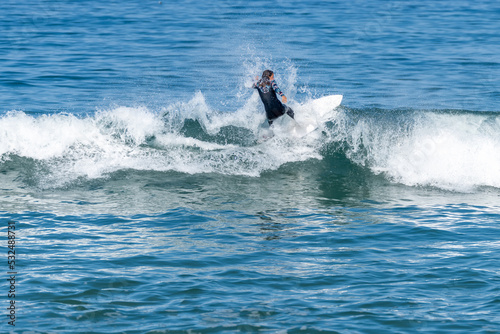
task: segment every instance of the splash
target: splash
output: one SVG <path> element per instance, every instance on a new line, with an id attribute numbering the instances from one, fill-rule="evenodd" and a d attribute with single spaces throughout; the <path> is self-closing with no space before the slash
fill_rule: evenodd
<path id="1" fill-rule="evenodd" d="M 143 107 L 136 108 L 122 107 L 99 111 L 93 115 L 80 118 L 70 114 L 47 115 L 34 117 L 21 112 L 11 112 L 0 118 L 0 159 L 3 164 L 19 160 L 25 161 L 22 168 L 29 168 L 24 173 L 32 175 L 33 183 L 43 189 L 67 186 L 77 181 L 108 177 L 111 173 L 121 170 L 173 171 L 192 174 L 211 173 L 257 177 L 264 171 L 277 169 L 285 163 L 305 160 L 313 158 L 321 159 L 317 141 L 296 141 L 278 128 L 277 135 L 265 143 L 256 141 L 266 117 L 258 109 L 260 102 L 256 94 L 252 95 L 241 108 L 231 113 L 218 112 L 207 104 L 202 93 L 198 92 L 190 101 L 169 105 L 158 113 Z"/>

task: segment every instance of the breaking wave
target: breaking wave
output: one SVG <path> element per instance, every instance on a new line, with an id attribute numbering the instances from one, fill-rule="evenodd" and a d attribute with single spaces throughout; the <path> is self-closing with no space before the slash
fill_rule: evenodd
<path id="1" fill-rule="evenodd" d="M 329 121 L 320 125 L 319 129 L 303 137 L 292 136 L 287 131 L 290 120 L 276 124 L 273 137 L 263 142 L 262 135 L 266 130 L 264 116 L 257 94 L 252 95 L 241 108 L 233 112 L 222 112 L 212 109 L 200 91 L 190 101 L 177 103 L 156 111 L 143 107 L 119 107 L 99 111 L 91 115 L 80 117 L 70 114 L 43 115 L 36 117 L 20 111 L 12 111 L 0 117 L 0 168 L 5 169 L 16 169 L 35 185 L 42 188 L 64 187 L 77 181 L 108 177 L 111 173 L 122 170 L 146 170 L 164 172 L 172 171 L 191 174 L 206 173 L 258 177 L 265 171 L 277 170 L 286 164 L 321 159 L 328 155 L 340 156 L 354 165 L 362 166 L 372 174 L 383 174 L 389 181 L 412 186 L 428 186 L 457 191 L 470 191 L 483 186 L 500 188 L 500 118 L 499 114 L 465 111 L 348 109 L 342 106 L 333 111 Z M 293 104 L 299 123 L 301 115 L 313 112 L 310 100 L 300 104 Z"/>

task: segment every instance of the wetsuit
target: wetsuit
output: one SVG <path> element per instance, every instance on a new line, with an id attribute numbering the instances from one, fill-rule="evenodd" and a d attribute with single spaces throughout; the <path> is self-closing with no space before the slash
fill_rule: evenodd
<path id="1" fill-rule="evenodd" d="M 274 80 L 270 81 L 262 87 L 260 85 L 262 81 L 260 80 L 252 86 L 257 89 L 266 111 L 266 115 L 270 126 L 275 119 L 287 113 L 290 117 L 294 118 L 294 111 L 287 106 L 282 104 L 280 100 L 277 97 L 277 93 L 281 96 L 285 95 L 283 94 Z"/>

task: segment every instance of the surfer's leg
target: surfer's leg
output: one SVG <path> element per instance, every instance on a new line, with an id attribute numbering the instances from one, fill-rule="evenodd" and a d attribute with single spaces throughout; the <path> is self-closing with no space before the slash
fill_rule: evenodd
<path id="1" fill-rule="evenodd" d="M 290 107 L 286 106 L 287 110 L 286 109 L 286 114 L 288 114 L 293 120 L 294 118 L 294 112 Z"/>

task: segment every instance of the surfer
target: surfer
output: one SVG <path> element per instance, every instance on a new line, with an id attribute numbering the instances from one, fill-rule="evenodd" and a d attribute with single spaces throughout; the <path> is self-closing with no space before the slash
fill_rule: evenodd
<path id="1" fill-rule="evenodd" d="M 274 75 L 273 71 L 269 70 L 265 70 L 262 75 L 261 79 L 257 78 L 255 79 L 259 80 L 253 85 L 253 88 L 257 89 L 260 97 L 264 105 L 268 122 L 271 127 L 274 120 L 286 113 L 292 118 L 294 118 L 294 111 L 289 107 L 282 103 L 287 103 L 287 99 L 278 86 L 274 79 Z M 281 96 L 282 101 L 281 103 L 277 97 L 277 94 Z"/>

